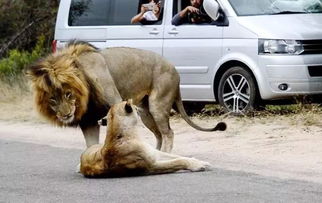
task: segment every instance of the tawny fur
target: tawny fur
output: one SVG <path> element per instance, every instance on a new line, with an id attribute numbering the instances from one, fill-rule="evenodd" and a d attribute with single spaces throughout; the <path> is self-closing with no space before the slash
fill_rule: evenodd
<path id="1" fill-rule="evenodd" d="M 143 122 L 155 135 L 157 139 L 157 148 L 167 152 L 171 151 L 173 143 L 173 132 L 170 127 L 169 120 L 170 110 L 175 103 L 183 119 L 190 125 L 199 130 L 205 131 L 226 130 L 226 123 L 219 123 L 215 128 L 202 128 L 191 121 L 184 110 L 181 98 L 179 86 L 180 80 L 179 75 L 172 64 L 153 52 L 130 48 L 111 48 L 99 50 L 85 42 L 72 42 L 67 45 L 67 47 L 56 53 L 50 55 L 31 66 L 27 72 L 32 81 L 33 85 L 36 106 L 41 115 L 56 124 L 61 125 L 75 126 L 79 125 L 83 132 L 88 147 L 98 143 L 99 127 L 96 122 L 106 115 L 110 106 L 119 102 L 132 98 L 134 103 L 142 109 L 140 113 Z"/>
<path id="2" fill-rule="evenodd" d="M 143 141 L 137 133 L 138 119 L 136 108 L 129 102 L 122 102 L 111 107 L 111 108 L 107 116 L 108 124 L 105 142 L 103 145 L 93 145 L 81 154 L 81 161 L 80 172 L 87 177 L 118 176 L 126 176 L 135 175 L 154 174 L 175 172 L 180 170 L 201 171 L 207 169 L 210 165 L 209 163 L 197 160 L 197 159 L 178 156 L 161 152 L 153 148 Z M 126 110 L 126 106 L 130 111 Z"/>

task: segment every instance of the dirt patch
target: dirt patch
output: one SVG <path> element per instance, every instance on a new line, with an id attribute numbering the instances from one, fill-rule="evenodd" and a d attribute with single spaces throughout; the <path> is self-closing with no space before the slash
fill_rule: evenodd
<path id="1" fill-rule="evenodd" d="M 175 124 L 174 128 L 182 130 L 176 130 L 177 137 L 176 142 L 178 153 L 189 155 L 195 154 L 208 160 L 216 167 L 257 173 L 262 175 L 275 176 L 282 178 L 299 179 L 319 182 L 322 183 L 322 162 L 321 158 L 322 150 L 322 130 L 321 126 L 308 126 L 298 121 L 294 126 L 294 117 L 270 117 L 264 119 L 243 119 L 231 118 L 225 119 L 229 127 L 226 132 L 214 133 L 210 134 L 191 130 L 184 132 L 187 127 L 182 121 Z M 202 120 L 203 124 L 211 123 L 211 119 Z M 185 139 L 185 135 L 189 135 L 188 140 Z M 185 143 L 184 145 L 177 143 Z"/>
<path id="2" fill-rule="evenodd" d="M 210 133 L 197 131 L 192 128 L 181 119 L 175 116 L 171 118 L 171 126 L 175 134 L 174 147 L 173 152 L 182 155 L 191 156 L 208 161 L 213 164 L 213 167 L 249 172 L 263 175 L 289 179 L 294 179 L 310 181 L 322 183 L 322 125 L 319 121 L 322 116 L 320 113 L 313 113 L 308 112 L 289 116 L 269 116 L 256 118 L 242 117 L 212 117 L 200 118 L 194 117 L 193 120 L 203 126 L 213 126 L 220 120 L 226 121 L 228 127 L 227 131 Z M 0 99 L 0 139 L 37 143 L 59 147 L 85 149 L 85 143 L 80 129 L 76 128 L 61 128 L 50 126 L 40 119 L 33 109 L 31 95 L 27 95 L 22 98 L 17 97 L 14 101 Z M 146 128 L 142 127 L 141 130 L 142 135 L 153 145 L 155 144 L 155 138 Z M 102 127 L 100 141 L 104 141 L 104 136 L 106 129 Z"/>

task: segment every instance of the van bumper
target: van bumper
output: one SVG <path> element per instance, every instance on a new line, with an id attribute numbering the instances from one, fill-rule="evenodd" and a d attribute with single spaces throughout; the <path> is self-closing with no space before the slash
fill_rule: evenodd
<path id="1" fill-rule="evenodd" d="M 263 80 L 259 81 L 258 82 L 262 99 L 274 99 L 302 95 L 322 94 L 322 54 L 318 54 L 314 55 L 298 55 L 294 56 L 276 55 L 259 55 L 259 66 L 262 73 L 264 75 Z M 282 84 L 286 84 L 287 86 L 286 90 L 282 90 L 278 87 Z"/>

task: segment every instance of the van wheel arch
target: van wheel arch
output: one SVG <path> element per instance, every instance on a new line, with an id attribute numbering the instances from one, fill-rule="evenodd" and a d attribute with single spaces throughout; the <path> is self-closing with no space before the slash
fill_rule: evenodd
<path id="1" fill-rule="evenodd" d="M 223 76 L 228 69 L 235 67 L 240 67 L 249 73 L 254 81 L 254 83 L 256 91 L 256 99 L 255 97 L 256 104 L 259 103 L 260 103 L 261 99 L 257 81 L 255 76 L 250 68 L 245 64 L 239 61 L 228 61 L 220 66 L 220 67 L 217 71 L 215 76 L 213 89 L 216 101 L 217 102 L 219 102 L 218 93 L 218 89 L 220 81 Z"/>

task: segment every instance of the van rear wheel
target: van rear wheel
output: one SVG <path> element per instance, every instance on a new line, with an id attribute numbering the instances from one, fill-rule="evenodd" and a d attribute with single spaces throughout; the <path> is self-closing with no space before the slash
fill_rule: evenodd
<path id="1" fill-rule="evenodd" d="M 252 75 L 248 71 L 241 67 L 237 66 L 236 67 L 232 67 L 227 70 L 226 71 L 221 78 L 218 89 L 218 100 L 221 105 L 225 108 L 227 112 L 232 112 L 237 114 L 241 114 L 254 109 L 256 94 L 256 88 L 255 81 Z"/>

